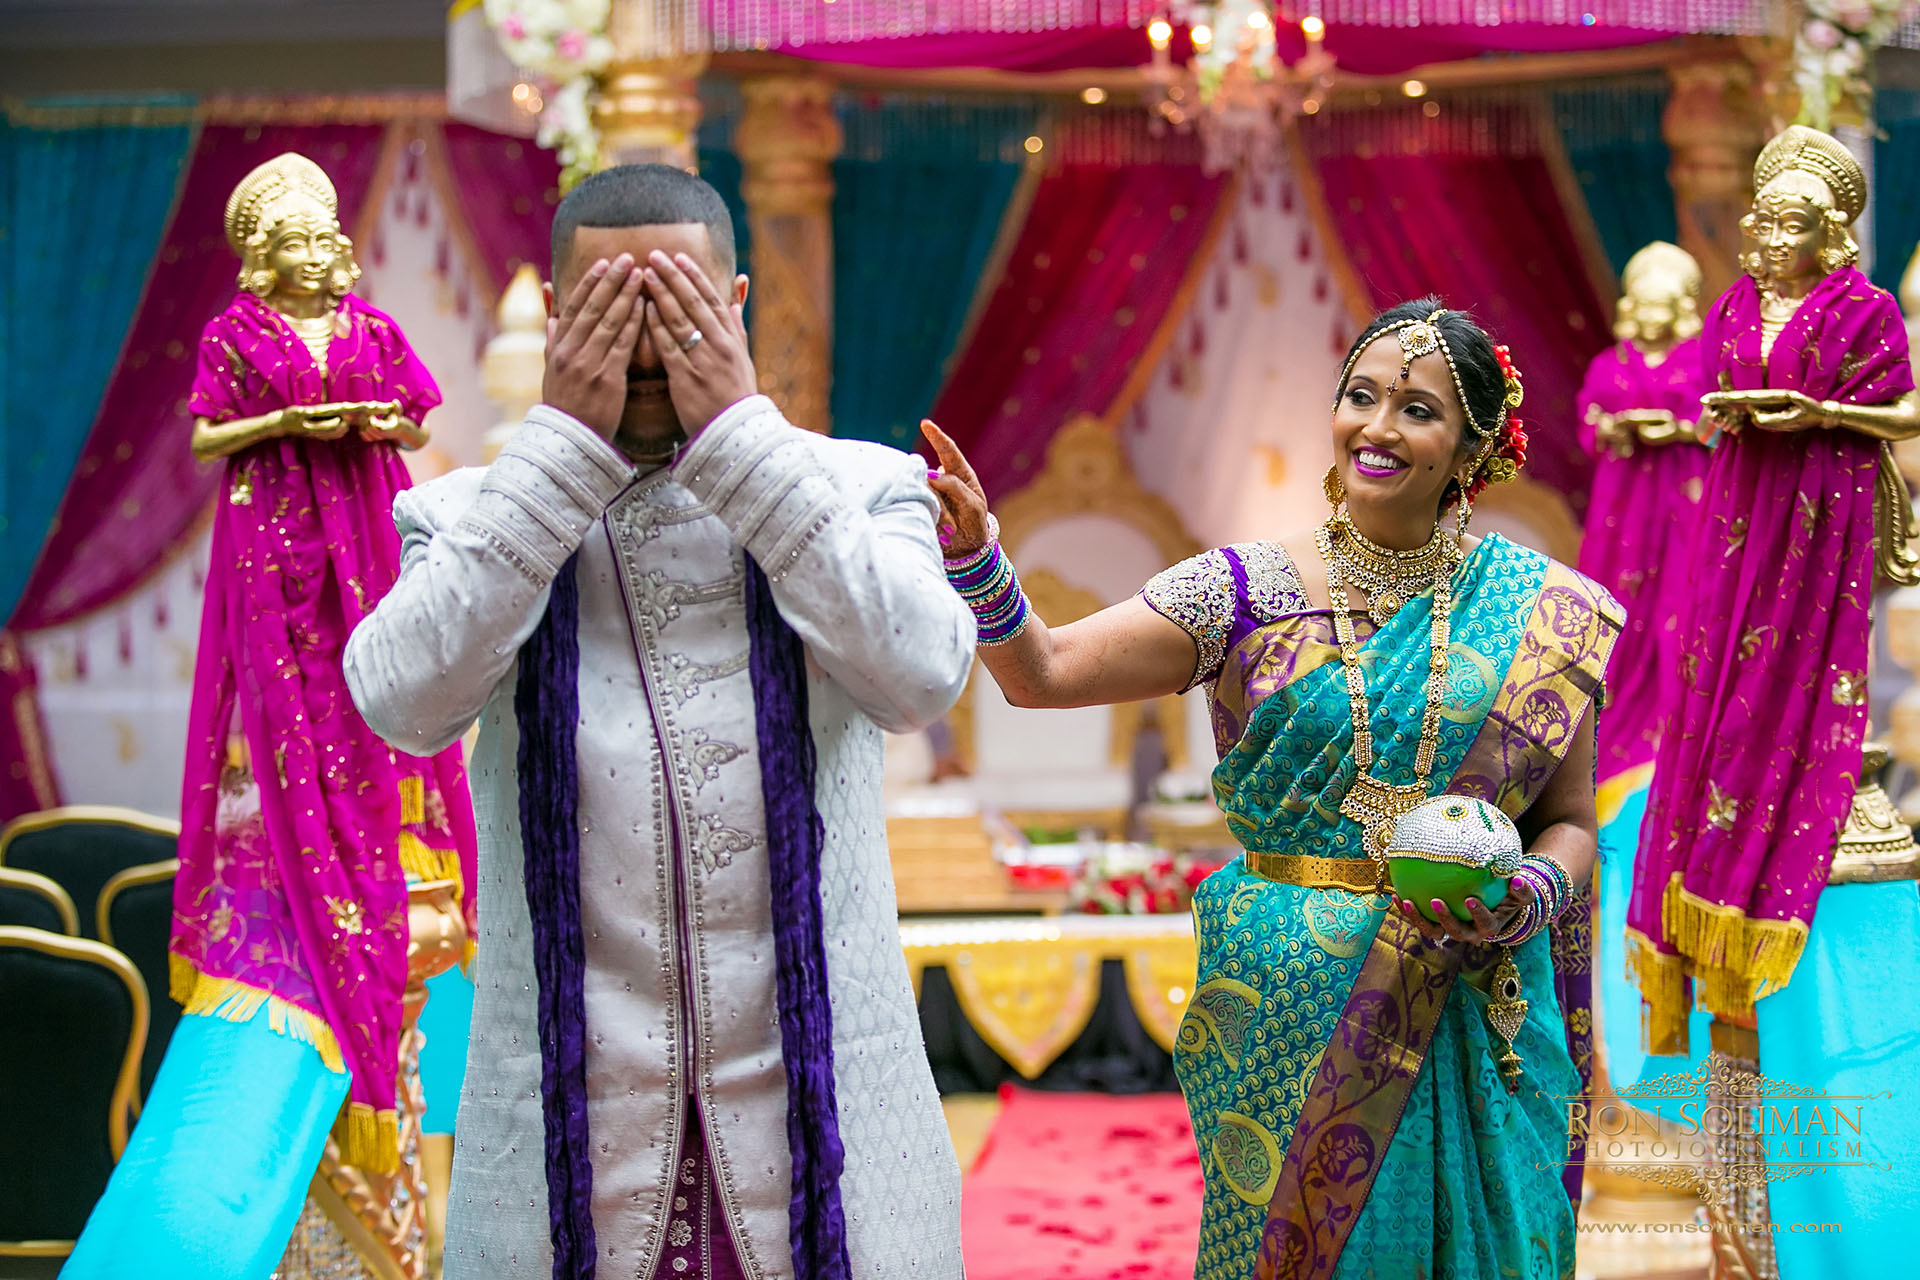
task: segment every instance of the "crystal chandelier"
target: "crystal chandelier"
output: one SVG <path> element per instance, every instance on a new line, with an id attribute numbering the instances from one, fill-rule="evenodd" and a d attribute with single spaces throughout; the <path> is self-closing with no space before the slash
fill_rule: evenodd
<path id="1" fill-rule="evenodd" d="M 1153 53 L 1149 71 L 1151 109 L 1159 121 L 1180 130 L 1195 129 L 1201 136 L 1207 168 L 1270 169 L 1281 161 L 1280 134 L 1295 118 L 1319 112 L 1334 82 L 1334 59 L 1324 49 L 1325 23 L 1312 15 L 1301 22 L 1307 52 L 1291 66 L 1280 61 L 1276 47 L 1276 20 L 1268 0 L 1187 0 L 1149 23 L 1147 31 Z M 1185 27 L 1194 54 L 1184 67 L 1174 64 L 1171 51 L 1178 26 Z"/>

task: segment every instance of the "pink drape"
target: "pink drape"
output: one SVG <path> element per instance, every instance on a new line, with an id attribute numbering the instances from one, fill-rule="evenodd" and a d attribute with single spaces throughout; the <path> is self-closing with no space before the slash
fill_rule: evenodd
<path id="1" fill-rule="evenodd" d="M 472 238 L 473 255 L 481 269 L 488 271 L 496 293 L 503 291 L 520 265 L 531 261 L 546 278 L 552 218 L 559 199 L 559 164 L 553 152 L 528 141 L 449 121 L 440 129 L 438 175 L 446 180 L 440 194 L 447 209 L 458 209 Z"/>
<path id="2" fill-rule="evenodd" d="M 393 751 L 361 720 L 347 689 L 340 659 L 350 632 L 392 587 L 401 561 L 391 504 L 410 481 L 396 445 L 349 436 L 337 441 L 278 437 L 231 456 L 215 517 L 182 790 L 180 855 L 171 943 L 175 999 L 200 1012 L 238 989 L 266 994 L 324 1022 L 352 1079 L 345 1156 L 352 1164 L 388 1169 L 398 1153 L 379 1118 L 392 1113 L 407 948 L 405 871 L 474 885 L 472 811 L 457 745 L 425 760 Z M 394 402 L 403 416 L 420 422 L 442 398 L 432 378 L 388 316 L 350 296 L 342 300 L 323 369 L 278 313 L 242 292 L 203 334 L 189 410 L 219 422 L 249 418 L 288 407 L 340 401 Z M 247 743 L 251 780 L 228 760 L 236 732 Z M 221 822 L 249 793 L 257 809 L 238 824 Z M 464 903 L 472 929 L 474 894 Z"/>
<path id="3" fill-rule="evenodd" d="M 1677 344 L 1660 363 L 1652 365 L 1634 344 L 1620 342 L 1594 359 L 1578 396 L 1581 444 L 1596 463 L 1579 568 L 1614 593 L 1628 613 L 1609 674 L 1609 707 L 1598 723 L 1596 781 L 1601 782 L 1651 764 L 1664 721 L 1679 700 L 1677 618 L 1696 587 L 1689 543 L 1702 496 L 1710 453 L 1690 436 L 1666 445 L 1638 444 L 1629 456 L 1600 455 L 1595 446 L 1595 426 L 1586 420 L 1589 408 L 1612 415 L 1635 410 L 1666 410 L 1689 429 L 1700 414 L 1700 396 L 1708 388 L 1697 338 Z"/>
<path id="4" fill-rule="evenodd" d="M 956 362 L 930 416 L 963 448 L 991 497 L 1004 497 L 1020 488 L 1040 468 L 1053 435 L 1075 414 L 1108 415 L 1120 407 L 1131 377 L 1151 364 L 1156 339 L 1192 273 L 1202 268 L 1229 179 L 1205 174 L 1192 164 L 1149 163 L 1121 166 L 1066 164 L 1043 177 L 1000 280 Z"/>
<path id="5" fill-rule="evenodd" d="M 1788 981 L 1811 920 L 1862 768 L 1874 563 L 1877 442 L 1844 429 L 1775 434 L 1755 428 L 1742 431 L 1714 451 L 1690 557 L 1698 572 L 1680 623 L 1682 698 L 1660 744 L 1627 919 L 1641 949 L 1638 977 L 1651 1009 L 1652 1052 L 1684 1052 L 1687 1024 L 1679 957 L 1685 956 L 1704 1007 L 1729 1016 L 1749 1016 L 1753 1000 Z M 1890 404 L 1915 389 L 1904 322 L 1896 301 L 1851 267 L 1831 274 L 1808 295 L 1762 359 L 1760 291 L 1744 276 L 1714 305 L 1701 338 L 1713 383 L 1727 389 L 1787 388 L 1848 404 Z"/>
<path id="6" fill-rule="evenodd" d="M 1583 506 L 1592 470 L 1576 439 L 1576 392 L 1590 359 L 1609 342 L 1607 312 L 1590 278 L 1547 160 L 1525 146 L 1526 128 L 1490 118 L 1501 108 L 1488 108 L 1487 132 L 1504 134 L 1512 144 L 1497 148 L 1472 145 L 1480 121 L 1429 120 L 1415 112 L 1369 123 L 1365 135 L 1344 138 L 1336 126 L 1310 147 L 1335 235 L 1378 308 L 1435 292 L 1450 306 L 1470 311 L 1511 353 L 1525 380 L 1529 475 Z"/>
<path id="7" fill-rule="evenodd" d="M 1145 30 L 1134 28 L 1093 28 L 1015 33 L 971 33 L 784 45 L 778 50 L 786 55 L 820 62 L 907 69 L 974 67 L 1033 73 L 1145 65 L 1152 57 Z M 1367 75 L 1395 74 L 1424 64 L 1502 53 L 1575 52 L 1631 46 L 1672 38 L 1674 30 L 1624 26 L 1505 23 L 1489 26 L 1426 23 L 1417 28 L 1344 24 L 1329 27 L 1325 46 L 1344 70 Z M 1280 25 L 1277 52 L 1290 64 L 1306 53 L 1306 42 L 1297 24 Z M 1192 52 L 1185 28 L 1177 28 L 1169 52 L 1173 62 L 1184 65 Z"/>
<path id="8" fill-rule="evenodd" d="M 193 462 L 189 447 L 191 420 L 187 405 L 200 329 L 232 298 L 239 263 L 224 239 L 223 214 L 230 192 L 252 167 L 288 150 L 305 154 L 325 168 L 338 190 L 343 225 L 353 230 L 377 166 L 383 127 L 371 125 L 206 125 L 200 131 L 169 227 L 81 459 L 9 627 L 21 632 L 62 625 L 122 598 L 190 540 L 207 508 L 219 471 Z M 31 667 L 16 645 L 17 661 L 0 667 L 0 760 L 0 820 L 58 801 L 24 763 L 44 754 Z"/>

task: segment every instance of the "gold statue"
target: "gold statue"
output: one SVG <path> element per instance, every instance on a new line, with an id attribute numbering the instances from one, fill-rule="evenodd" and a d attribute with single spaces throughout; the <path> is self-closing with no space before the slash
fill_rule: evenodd
<path id="1" fill-rule="evenodd" d="M 1768 366 L 1776 343 L 1808 298 L 1825 283 L 1838 296 L 1819 303 L 1868 315 L 1867 309 L 1845 305 L 1868 301 L 1863 297 L 1847 297 L 1859 251 L 1849 229 L 1866 205 L 1866 178 L 1858 161 L 1835 138 L 1802 126 L 1791 126 L 1765 147 L 1754 169 L 1758 189 L 1751 211 L 1742 221 L 1744 271 L 1760 286 L 1759 364 Z M 1884 402 L 1862 402 L 1843 396 L 1821 399 L 1788 385 L 1733 390 L 1723 374 L 1723 387 L 1703 397 L 1703 404 L 1714 413 L 1701 421 L 1707 435 L 1714 424 L 1735 431 L 1749 425 L 1770 431 L 1793 431 L 1839 426 L 1887 442 L 1920 435 L 1920 396 L 1911 390 Z M 1795 363 L 1818 363 L 1822 355 L 1810 338 L 1807 348 L 1788 353 Z M 1828 343 L 1844 357 L 1845 342 Z"/>
<path id="2" fill-rule="evenodd" d="M 388 317 L 347 296 L 360 275 L 351 240 L 339 226 L 335 190 L 322 169 L 303 156 L 289 152 L 252 170 L 233 192 L 225 214 L 226 237 L 242 261 L 237 299 L 203 334 L 200 372 L 191 404 L 196 417 L 192 440 L 194 455 L 204 461 L 233 455 L 272 439 L 337 440 L 355 430 L 363 441 L 417 449 L 429 439 L 413 405 L 433 383 L 409 375 L 425 372 Z"/>
<path id="3" fill-rule="evenodd" d="M 1614 332 L 1621 345 L 1613 354 L 1620 371 L 1606 365 L 1607 353 L 1598 358 L 1588 379 L 1606 381 L 1605 374 L 1638 374 L 1629 381 L 1672 383 L 1676 378 L 1655 373 L 1665 367 L 1677 374 L 1681 366 L 1698 367 L 1698 353 L 1692 341 L 1702 330 L 1699 297 L 1703 273 L 1692 255 L 1672 243 L 1657 240 L 1634 254 L 1624 268 Z M 1661 397 L 1638 385 L 1630 389 L 1648 403 L 1626 405 L 1609 412 L 1602 403 L 1609 386 L 1591 386 L 1582 393 L 1588 424 L 1594 428 L 1594 451 L 1621 458 L 1632 456 L 1636 445 L 1657 446 L 1692 438 L 1692 424 L 1698 415 L 1698 396 L 1690 377 L 1682 377 L 1686 417 L 1656 403 Z M 1680 357 L 1678 364 L 1668 364 L 1676 352 Z"/>

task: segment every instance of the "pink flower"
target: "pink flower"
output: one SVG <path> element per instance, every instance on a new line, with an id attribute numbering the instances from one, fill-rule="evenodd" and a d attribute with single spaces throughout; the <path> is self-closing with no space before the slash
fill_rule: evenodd
<path id="1" fill-rule="evenodd" d="M 1803 37 L 1809 46 L 1817 50 L 1826 51 L 1834 48 L 1840 43 L 1841 33 L 1833 24 L 1823 19 L 1816 18 L 1807 22 L 1802 30 Z"/>
<path id="2" fill-rule="evenodd" d="M 524 38 L 526 33 L 524 23 L 518 15 L 509 15 L 500 24 L 500 31 L 507 38 L 513 40 L 519 40 Z"/>
<path id="3" fill-rule="evenodd" d="M 1872 5 L 1865 0 L 1840 0 L 1833 8 L 1832 18 L 1837 25 L 1851 31 L 1863 30 L 1873 19 L 1874 14 Z"/>
<path id="4" fill-rule="evenodd" d="M 564 57 L 571 61 L 579 61 L 586 52 L 588 41 L 586 33 L 576 28 L 569 30 L 560 36 L 556 42 L 557 51 Z"/>

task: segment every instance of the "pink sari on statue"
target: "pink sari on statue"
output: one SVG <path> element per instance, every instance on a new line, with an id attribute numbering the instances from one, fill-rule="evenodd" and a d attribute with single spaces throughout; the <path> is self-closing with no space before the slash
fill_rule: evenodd
<path id="1" fill-rule="evenodd" d="M 1681 627 L 1681 703 L 1660 746 L 1629 912 L 1631 960 L 1649 1011 L 1648 1042 L 1652 1053 L 1686 1052 L 1689 979 L 1707 1010 L 1751 1024 L 1754 1000 L 1786 984 L 1801 951 L 1861 769 L 1876 538 L 1873 495 L 1883 446 L 1863 435 L 1839 429 L 1776 434 L 1749 427 L 1715 450 L 1691 555 L 1691 594 Z M 1742 278 L 1716 304 L 1702 333 L 1708 367 L 1722 389 L 1791 388 L 1815 397 L 1859 404 L 1890 404 L 1914 388 L 1903 319 L 1892 297 L 1850 267 L 1831 275 L 1811 292 L 1762 361 L 1758 287 Z"/>
<path id="2" fill-rule="evenodd" d="M 1598 725 L 1597 782 L 1601 785 L 1637 770 L 1650 774 L 1661 729 L 1679 698 L 1676 645 L 1677 619 L 1694 587 L 1689 551 L 1710 453 L 1691 440 L 1691 428 L 1701 411 L 1700 396 L 1708 387 L 1701 365 L 1702 348 L 1697 338 L 1678 343 L 1657 366 L 1632 344 L 1622 341 L 1593 359 L 1576 401 L 1583 415 L 1579 441 L 1596 466 L 1578 569 L 1610 590 L 1628 611 L 1610 672 L 1608 706 Z M 1609 415 L 1638 410 L 1666 410 L 1689 437 L 1667 445 L 1636 444 L 1633 454 L 1621 458 L 1598 448 L 1595 425 L 1585 417 L 1593 408 Z"/>
<path id="3" fill-rule="evenodd" d="M 408 937 L 406 877 L 459 878 L 472 937 L 475 838 L 459 746 L 427 760 L 394 752 L 369 729 L 351 702 L 342 671 L 342 649 L 353 628 L 391 587 L 400 563 L 391 502 L 410 482 L 396 446 L 350 435 L 337 441 L 275 438 L 231 457 L 217 504 L 186 758 L 171 964 L 173 994 L 190 1012 L 246 1021 L 266 1006 L 272 1028 L 313 1044 L 329 1067 L 351 1072 L 349 1104 L 338 1131 L 347 1161 L 377 1172 L 397 1167 L 396 1084 Z M 394 401 L 416 422 L 441 399 L 432 378 L 389 317 L 349 296 L 341 300 L 324 374 L 280 314 L 244 292 L 203 331 L 191 410 L 214 421 L 254 416 L 295 404 L 369 400 Z"/>

